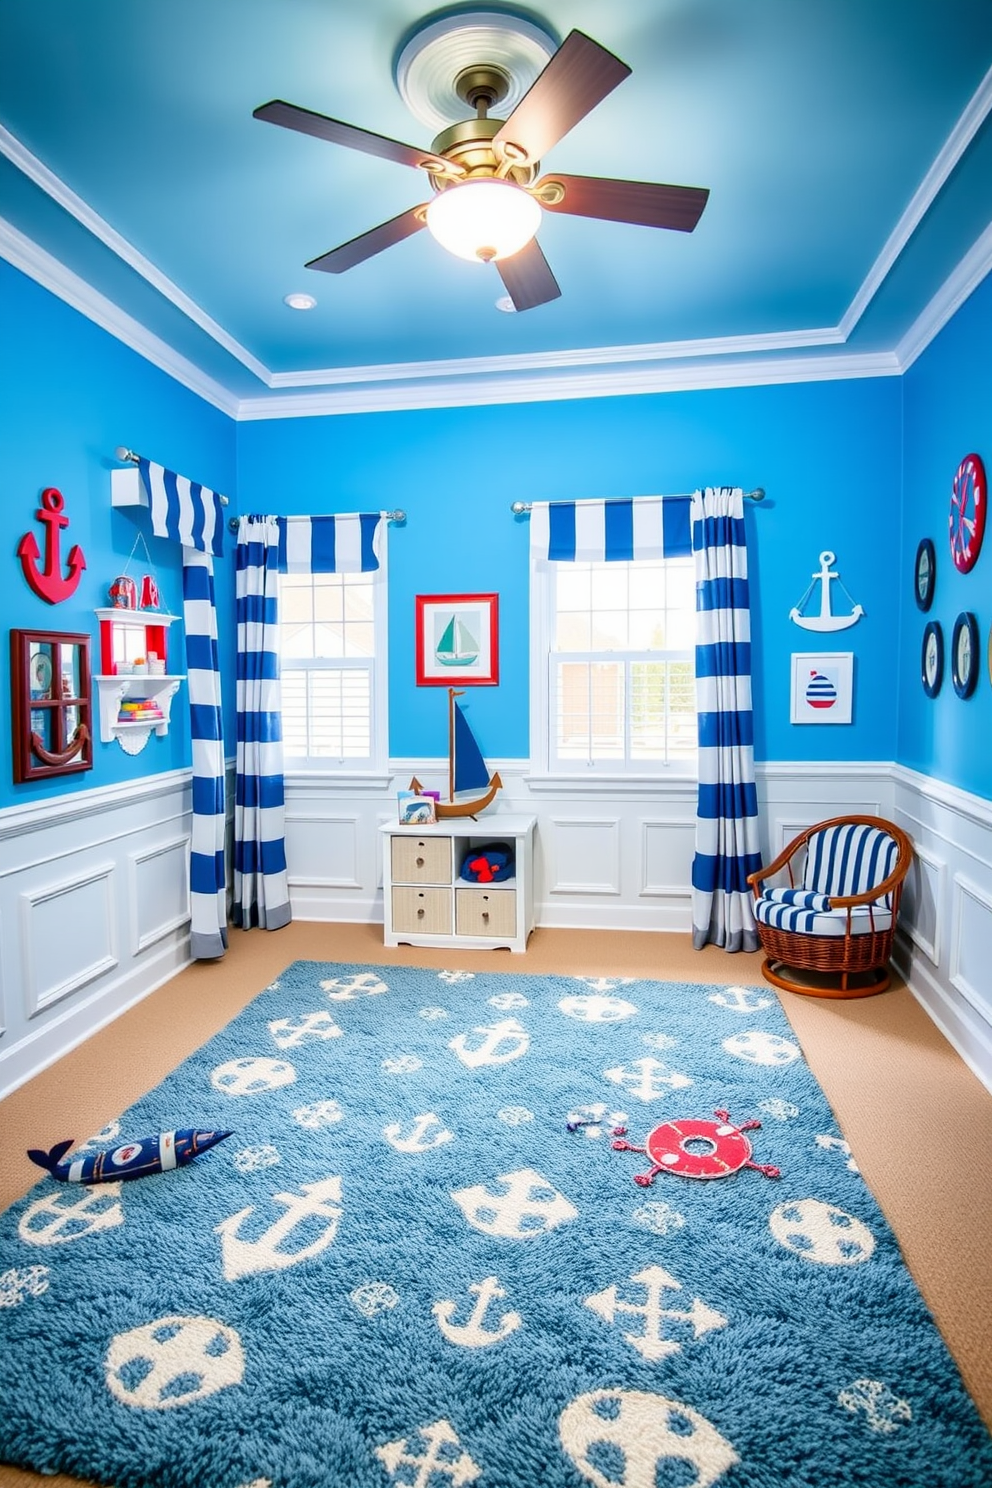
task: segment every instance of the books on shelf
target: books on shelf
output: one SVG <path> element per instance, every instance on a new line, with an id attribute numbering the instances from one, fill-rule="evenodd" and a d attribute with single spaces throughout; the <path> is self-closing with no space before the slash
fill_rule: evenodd
<path id="1" fill-rule="evenodd" d="M 156 700 L 152 698 L 129 698 L 122 701 L 119 706 L 118 723 L 133 722 L 157 722 L 165 720 L 165 715 Z"/>

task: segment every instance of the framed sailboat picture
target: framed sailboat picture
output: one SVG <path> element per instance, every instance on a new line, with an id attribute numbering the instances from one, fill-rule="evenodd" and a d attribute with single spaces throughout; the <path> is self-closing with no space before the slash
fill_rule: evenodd
<path id="1" fill-rule="evenodd" d="M 416 681 L 418 686 L 497 685 L 499 680 L 498 651 L 498 594 L 416 596 Z"/>

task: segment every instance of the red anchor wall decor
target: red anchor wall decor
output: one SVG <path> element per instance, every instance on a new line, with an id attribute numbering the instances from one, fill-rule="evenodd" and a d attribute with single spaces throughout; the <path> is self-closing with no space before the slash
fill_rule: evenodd
<path id="1" fill-rule="evenodd" d="M 45 564 L 43 570 L 38 569 L 39 550 L 35 537 L 30 531 L 23 535 L 16 550 L 28 584 L 36 594 L 50 604 L 56 604 L 67 599 L 75 592 L 86 564 L 82 549 L 74 544 L 68 555 L 68 575 L 63 577 L 61 571 L 60 530 L 69 525 L 69 518 L 63 514 L 64 498 L 56 488 L 46 488 L 41 495 L 42 506 L 35 513 L 37 519 L 45 524 Z"/>

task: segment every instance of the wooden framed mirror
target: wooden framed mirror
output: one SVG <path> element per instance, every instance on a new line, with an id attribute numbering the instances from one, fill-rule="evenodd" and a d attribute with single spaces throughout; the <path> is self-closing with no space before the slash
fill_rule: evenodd
<path id="1" fill-rule="evenodd" d="M 90 636 L 85 633 L 66 633 L 32 630 L 10 631 L 13 780 L 18 783 L 92 769 L 93 760 L 90 683 Z"/>

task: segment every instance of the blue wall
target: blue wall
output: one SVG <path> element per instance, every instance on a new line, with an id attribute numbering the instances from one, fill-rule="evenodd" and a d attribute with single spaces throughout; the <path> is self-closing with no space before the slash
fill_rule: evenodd
<path id="1" fill-rule="evenodd" d="M 992 533 L 976 568 L 965 577 L 952 570 L 945 538 L 952 475 L 964 453 L 975 450 L 992 466 L 989 410 L 992 405 L 992 278 L 980 287 L 905 377 L 430 411 L 234 423 L 28 279 L 0 261 L 0 314 L 5 332 L 0 377 L 0 527 L 9 568 L 0 589 L 4 676 L 10 627 L 88 630 L 98 656 L 95 615 L 148 519 L 109 507 L 114 446 L 128 444 L 236 497 L 236 509 L 290 513 L 404 507 L 410 521 L 390 534 L 390 752 L 395 756 L 438 756 L 446 747 L 446 713 L 438 690 L 414 686 L 414 598 L 418 593 L 499 592 L 501 683 L 467 693 L 474 728 L 490 757 L 525 757 L 528 752 L 528 520 L 511 517 L 510 502 L 686 491 L 700 484 L 764 485 L 769 499 L 747 509 L 751 541 L 757 757 L 766 760 L 893 760 L 992 798 L 992 696 L 985 657 L 977 694 L 962 703 L 946 679 L 941 697 L 930 703 L 918 683 L 923 619 L 912 601 L 912 563 L 919 537 L 930 534 L 939 550 L 935 616 L 948 636 L 961 609 L 976 611 L 985 648 L 991 620 Z M 13 787 L 7 702 L 0 734 L 0 806 L 181 767 L 190 762 L 186 709 L 178 707 L 172 732 L 133 758 L 97 741 L 93 771 L 64 780 Z M 73 598 L 53 608 L 32 594 L 13 555 L 22 533 L 41 530 L 33 515 L 44 486 L 60 488 L 71 524 L 65 538 L 83 547 L 88 567 Z M 855 706 L 852 726 L 794 726 L 788 721 L 791 652 L 850 649 L 855 654 Z M 833 549 L 844 585 L 867 612 L 856 627 L 821 639 L 792 625 L 787 614 L 805 590 L 823 549 Z M 228 753 L 233 752 L 233 581 L 230 550 L 217 568 Z M 181 604 L 180 556 L 169 544 L 148 538 L 165 605 L 176 612 Z"/>
<path id="2" fill-rule="evenodd" d="M 112 783 L 189 765 L 188 708 L 177 705 L 168 737 L 152 737 L 140 755 L 128 757 L 116 743 L 100 743 L 97 705 L 94 697 L 94 769 L 67 777 L 13 786 L 9 713 L 9 632 L 11 628 L 90 632 L 92 671 L 99 671 L 99 629 L 94 609 L 108 604 L 108 584 L 123 571 L 139 529 L 146 535 L 165 610 L 181 614 L 182 594 L 180 549 L 150 536 L 147 513 L 140 517 L 111 509 L 110 478 L 114 448 L 122 443 L 224 491 L 233 487 L 235 472 L 235 423 L 17 271 L 0 260 L 0 323 L 3 327 L 3 354 L 0 358 L 0 547 L 7 567 L 0 580 L 3 698 L 0 720 L 0 806 Z M 54 606 L 34 595 L 14 554 L 22 535 L 30 529 L 43 550 L 42 526 L 34 519 L 42 490 L 52 485 L 62 492 L 70 524 L 61 538 L 63 559 L 74 542 L 82 547 L 87 566 L 74 595 Z M 218 566 L 219 612 L 231 614 L 233 589 L 226 561 Z M 173 626 L 168 665 L 184 673 L 180 627 Z M 225 627 L 225 655 L 233 668 L 233 624 Z M 139 575 L 148 569 L 140 547 L 128 570 Z"/>
<path id="3" fill-rule="evenodd" d="M 958 573 L 951 559 L 948 540 L 949 501 L 955 473 L 963 456 L 976 451 L 983 459 L 987 478 L 992 474 L 992 277 L 987 278 L 904 377 L 905 469 L 900 591 L 904 617 L 899 644 L 899 673 L 904 682 L 899 711 L 897 759 L 905 765 L 988 798 L 992 798 L 992 691 L 989 668 L 992 615 L 992 520 L 987 525 L 984 545 L 976 565 L 966 574 Z M 955 620 L 962 611 L 973 611 L 980 626 L 981 664 L 978 688 L 966 701 L 955 694 L 950 677 L 950 642 Z M 945 642 L 945 680 L 938 698 L 929 700 L 920 685 L 922 635 L 927 620 L 940 622 Z M 925 536 L 933 539 L 938 559 L 934 603 L 926 616 L 917 609 L 912 594 L 912 574 L 918 542 Z"/>
<path id="4" fill-rule="evenodd" d="M 238 489 L 240 510 L 288 513 L 403 507 L 410 520 L 390 535 L 390 748 L 393 756 L 438 756 L 446 750 L 446 711 L 436 689 L 414 686 L 414 596 L 419 593 L 499 592 L 501 681 L 498 688 L 473 688 L 467 696 L 475 731 L 486 753 L 498 757 L 528 756 L 528 519 L 511 517 L 510 502 L 689 491 L 702 484 L 764 485 L 769 496 L 760 508 L 748 504 L 754 604 L 756 753 L 762 759 L 892 759 L 895 747 L 892 656 L 900 582 L 895 556 L 900 480 L 900 385 L 892 378 L 475 408 L 253 422 L 238 427 Z M 825 650 L 855 653 L 855 706 L 852 726 L 790 725 L 790 653 Z M 834 550 L 843 583 L 867 611 L 857 626 L 832 638 L 800 630 L 788 620 L 825 548 Z"/>

